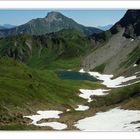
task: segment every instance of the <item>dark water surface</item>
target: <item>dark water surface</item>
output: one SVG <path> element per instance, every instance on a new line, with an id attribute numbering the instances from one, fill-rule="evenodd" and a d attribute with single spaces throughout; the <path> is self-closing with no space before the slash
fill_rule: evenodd
<path id="1" fill-rule="evenodd" d="M 58 72 L 57 73 L 58 77 L 63 80 L 82 80 L 95 81 L 93 82 L 98 81 L 99 81 L 99 80 L 92 76 L 91 76 L 87 73 L 83 73 L 71 71 L 60 71 Z"/>

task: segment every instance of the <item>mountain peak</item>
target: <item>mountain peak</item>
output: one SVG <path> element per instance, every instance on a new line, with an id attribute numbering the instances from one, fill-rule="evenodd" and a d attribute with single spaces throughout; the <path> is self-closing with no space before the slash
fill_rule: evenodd
<path id="1" fill-rule="evenodd" d="M 55 18 L 53 17 L 58 18 L 59 18 L 63 16 L 60 12 L 58 12 L 52 11 L 48 13 L 46 17 L 47 18 Z"/>
<path id="2" fill-rule="evenodd" d="M 39 18 L 33 19 L 28 22 L 27 23 L 16 27 L 11 30 L 0 31 L 0 37 L 14 35 L 20 34 L 22 33 L 26 33 L 34 35 L 44 35 L 42 34 L 57 32 L 63 29 L 74 29 L 84 33 L 86 35 L 92 35 L 90 34 L 101 32 L 101 30 L 97 28 L 91 27 L 86 27 L 82 25 L 77 23 L 77 22 L 70 18 L 65 16 L 59 12 L 51 11 L 53 12 L 49 12 L 46 17 L 42 18 Z"/>

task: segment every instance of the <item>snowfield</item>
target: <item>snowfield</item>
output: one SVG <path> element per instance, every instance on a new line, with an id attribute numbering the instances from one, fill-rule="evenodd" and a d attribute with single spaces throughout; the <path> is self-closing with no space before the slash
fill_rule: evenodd
<path id="1" fill-rule="evenodd" d="M 137 78 L 136 76 L 126 77 L 126 78 L 123 76 L 118 77 L 115 79 L 110 79 L 113 78 L 113 75 L 100 74 L 101 73 L 95 72 L 87 72 L 92 76 L 93 76 L 99 80 L 102 80 L 103 81 L 102 84 L 107 86 L 109 88 L 113 88 L 122 87 L 130 85 L 130 84 L 121 85 L 123 84 L 123 83 L 128 81 L 133 80 Z M 79 72 L 84 73 L 85 72 L 82 68 Z"/>
<path id="2" fill-rule="evenodd" d="M 129 84 L 125 85 L 120 85 L 123 84 L 125 82 L 136 79 L 136 76 L 133 76 L 125 78 L 124 76 L 117 77 L 116 79 L 110 79 L 113 78 L 113 75 L 104 75 L 103 73 L 103 75 L 97 72 L 89 72 L 89 74 L 95 77 L 100 80 L 103 80 L 103 83 L 101 84 L 105 85 L 110 88 L 114 88 L 126 86 Z"/>
<path id="3" fill-rule="evenodd" d="M 66 128 L 68 126 L 66 125 L 58 122 L 54 122 L 40 123 L 36 123 L 39 121 L 43 119 L 56 118 L 60 118 L 59 114 L 60 114 L 64 113 L 62 111 L 50 110 L 48 111 L 37 111 L 37 115 L 25 116 L 23 117 L 30 118 L 32 121 L 31 125 L 32 124 L 38 126 L 49 126 L 56 130 L 61 130 Z"/>
<path id="4" fill-rule="evenodd" d="M 140 128 L 137 127 L 140 127 L 140 123 L 135 123 L 131 124 L 131 122 L 139 121 L 140 119 L 140 111 L 136 110 L 125 110 L 117 108 L 113 109 L 112 109 L 106 112 L 100 112 L 96 114 L 96 115 L 92 117 L 88 117 L 84 119 L 78 121 L 74 126 L 79 129 L 85 131 L 138 131 Z"/>
<path id="5" fill-rule="evenodd" d="M 79 129 L 85 131 L 139 131 L 140 129 L 140 115 L 140 111 L 136 110 L 125 110 L 117 108 L 115 108 L 105 112 L 99 112 L 94 116 L 79 120 L 74 126 Z M 113 75 L 100 74 L 101 73 L 95 72 L 87 72 L 92 76 L 93 76 L 99 80 L 104 81 L 101 83 L 109 88 L 115 88 L 122 87 L 134 84 L 134 83 L 138 83 L 140 81 L 136 81 L 132 83 L 126 84 L 122 84 L 128 81 L 133 80 L 137 78 L 137 76 L 126 77 L 126 78 L 123 76 L 118 77 L 114 79 L 112 79 L 113 77 Z M 109 90 L 112 90 L 110 89 L 107 90 L 103 89 L 90 90 L 88 89 L 80 89 L 81 94 L 79 96 L 85 99 L 88 99 L 88 103 L 92 101 L 91 96 L 94 95 L 100 96 L 107 95 Z M 82 69 L 78 72 L 84 73 L 86 72 Z M 131 123 L 137 121 L 139 121 L 139 122 L 135 123 Z M 139 73 L 138 71 L 137 73 Z"/>
<path id="6" fill-rule="evenodd" d="M 102 95 L 106 95 L 109 93 L 105 93 L 110 90 L 100 89 L 92 90 L 84 89 L 80 89 L 81 94 L 80 92 L 79 96 L 85 99 L 88 99 L 88 102 L 91 102 L 92 101 L 91 96 L 94 95 L 101 96 Z"/>
<path id="7" fill-rule="evenodd" d="M 37 113 L 38 115 L 25 116 L 23 117 L 29 118 L 34 121 L 31 123 L 33 124 L 37 124 L 35 123 L 42 119 L 55 118 L 60 118 L 59 114 L 64 113 L 61 111 L 50 110 L 48 111 L 37 111 Z"/>

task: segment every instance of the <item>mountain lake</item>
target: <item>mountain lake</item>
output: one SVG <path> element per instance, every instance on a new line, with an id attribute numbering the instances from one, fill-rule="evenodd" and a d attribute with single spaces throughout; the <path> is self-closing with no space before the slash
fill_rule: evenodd
<path id="1" fill-rule="evenodd" d="M 65 80 L 84 80 L 93 81 L 94 82 L 99 81 L 99 80 L 92 76 L 91 76 L 87 73 L 83 73 L 72 71 L 58 71 L 57 74 L 60 79 Z"/>

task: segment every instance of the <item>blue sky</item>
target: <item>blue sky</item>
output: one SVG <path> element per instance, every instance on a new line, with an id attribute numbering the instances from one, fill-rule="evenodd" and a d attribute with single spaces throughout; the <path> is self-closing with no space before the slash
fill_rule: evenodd
<path id="1" fill-rule="evenodd" d="M 79 23 L 88 26 L 94 26 L 96 27 L 101 25 L 102 26 L 110 24 L 114 24 L 115 23 L 125 14 L 126 10 L 0 10 L 0 25 L 5 24 L 20 25 L 25 23 L 32 19 L 37 18 L 41 18 L 46 16 L 48 12 L 53 11 L 55 11 L 60 12 L 66 16 L 71 18 L 78 22 Z"/>

